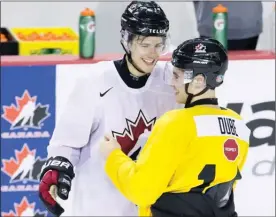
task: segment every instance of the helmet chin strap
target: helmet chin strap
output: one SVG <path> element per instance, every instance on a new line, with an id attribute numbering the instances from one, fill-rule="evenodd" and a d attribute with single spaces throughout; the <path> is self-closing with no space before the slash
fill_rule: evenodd
<path id="1" fill-rule="evenodd" d="M 189 106 L 193 98 L 193 97 L 201 95 L 205 93 L 209 88 L 206 86 L 203 90 L 196 94 L 194 94 L 188 93 L 188 88 L 190 83 L 186 83 L 185 86 L 185 91 L 188 96 L 186 101 L 185 104 L 185 108 L 189 108 Z"/>
<path id="2" fill-rule="evenodd" d="M 138 65 L 134 63 L 131 56 L 131 53 L 127 51 L 125 47 L 121 41 L 121 44 L 128 58 L 128 60 L 130 63 L 136 70 L 145 75 L 149 73 L 144 72 L 141 68 L 140 70 L 140 67 L 136 66 Z"/>

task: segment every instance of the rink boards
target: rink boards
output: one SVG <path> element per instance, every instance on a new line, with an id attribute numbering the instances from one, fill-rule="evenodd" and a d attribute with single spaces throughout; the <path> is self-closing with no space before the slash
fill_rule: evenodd
<path id="1" fill-rule="evenodd" d="M 83 76 L 86 72 L 87 64 L 61 64 L 56 65 L 18 66 L 1 66 L 1 198 L 2 216 L 33 216 L 38 215 L 45 216 L 49 215 L 40 202 L 37 194 L 39 174 L 42 165 L 46 159 L 46 149 L 57 119 L 72 87 L 77 77 Z M 224 85 L 217 90 L 220 104 L 235 110 L 243 116 L 248 126 L 253 132 L 250 139 L 250 148 L 247 162 L 242 173 L 243 179 L 237 186 L 235 199 L 237 210 L 240 216 L 268 216 L 275 215 L 275 83 L 275 59 L 264 59 L 262 60 L 232 60 L 229 65 L 229 69 L 225 77 Z M 88 72 L 93 73 L 93 70 Z"/>

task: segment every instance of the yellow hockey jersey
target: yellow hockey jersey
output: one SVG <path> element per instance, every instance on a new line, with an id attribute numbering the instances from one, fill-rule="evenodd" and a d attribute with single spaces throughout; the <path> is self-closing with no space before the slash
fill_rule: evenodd
<path id="1" fill-rule="evenodd" d="M 139 207 L 139 216 L 151 216 L 150 208 L 162 194 L 167 192 L 178 193 L 189 192 L 193 190 L 199 190 L 203 193 L 209 188 L 216 185 L 233 180 L 242 169 L 248 152 L 250 132 L 240 116 L 232 110 L 204 105 L 200 105 L 190 108 L 170 111 L 165 114 L 157 121 L 149 138 L 138 158 L 137 162 L 133 161 L 120 150 L 113 151 L 108 158 L 105 167 L 106 172 L 112 181 L 122 194 Z"/>

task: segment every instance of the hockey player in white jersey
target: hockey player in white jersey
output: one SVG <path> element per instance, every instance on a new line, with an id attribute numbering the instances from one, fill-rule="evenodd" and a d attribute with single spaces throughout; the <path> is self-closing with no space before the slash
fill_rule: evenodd
<path id="1" fill-rule="evenodd" d="M 137 216 L 137 207 L 121 195 L 106 176 L 104 172 L 104 161 L 100 153 L 99 144 L 105 133 L 110 132 L 122 146 L 122 150 L 134 160 L 137 156 L 154 124 L 156 119 L 169 110 L 176 108 L 173 89 L 164 82 L 165 72 L 164 67 L 158 61 L 159 57 L 165 52 L 168 46 L 168 38 L 169 22 L 160 6 L 154 2 L 133 1 L 127 7 L 121 18 L 121 32 L 122 38 L 121 42 L 126 54 L 122 60 L 101 62 L 94 65 L 84 78 L 78 80 L 58 121 L 48 147 L 48 159 L 41 172 L 41 181 L 39 187 L 39 196 L 49 211 L 59 217 L 63 213 L 67 216 Z M 69 201 L 66 212 L 57 201 L 58 198 Z M 58 197 L 53 194 L 55 190 Z"/>

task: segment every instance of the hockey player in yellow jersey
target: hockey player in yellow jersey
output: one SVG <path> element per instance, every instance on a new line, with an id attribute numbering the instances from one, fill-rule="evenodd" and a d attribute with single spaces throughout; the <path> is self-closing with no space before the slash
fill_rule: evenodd
<path id="1" fill-rule="evenodd" d="M 119 145 L 113 137 L 107 135 L 102 142 L 101 151 L 106 158 L 105 171 L 113 183 L 123 195 L 139 207 L 139 216 L 170 217 L 184 216 L 189 217 L 213 216 L 220 217 L 232 217 L 237 216 L 234 203 L 234 187 L 237 181 L 241 179 L 242 169 L 248 153 L 250 132 L 240 116 L 232 110 L 220 107 L 214 89 L 222 84 L 228 67 L 228 58 L 227 53 L 221 44 L 216 40 L 205 38 L 197 38 L 183 42 L 173 53 L 171 62 L 173 70 L 173 74 L 170 80 L 175 92 L 177 102 L 185 104 L 185 108 L 168 112 L 157 121 L 149 138 L 136 161 L 134 161 L 122 152 Z"/>

